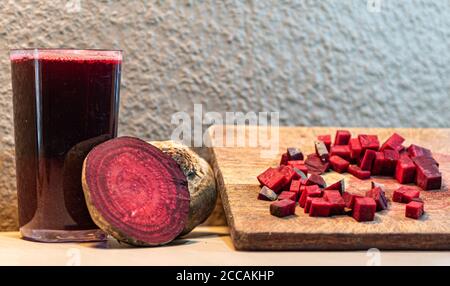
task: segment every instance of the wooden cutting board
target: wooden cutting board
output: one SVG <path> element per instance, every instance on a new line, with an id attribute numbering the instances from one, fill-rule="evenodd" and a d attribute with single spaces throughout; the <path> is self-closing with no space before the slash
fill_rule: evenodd
<path id="1" fill-rule="evenodd" d="M 262 147 L 211 147 L 211 161 L 215 172 L 222 201 L 234 246 L 239 250 L 342 250 L 375 248 L 384 249 L 450 249 L 450 193 L 448 189 L 450 178 L 450 129 L 392 129 L 370 128 L 339 128 L 351 130 L 353 136 L 361 133 L 378 135 L 381 143 L 395 131 L 406 138 L 405 146 L 414 143 L 431 149 L 440 166 L 443 177 L 442 190 L 422 191 L 420 196 L 424 199 L 426 213 L 419 221 L 404 217 L 405 205 L 391 202 L 388 210 L 377 213 L 374 221 L 361 223 L 348 216 L 338 216 L 327 218 L 314 218 L 304 214 L 303 209 L 297 206 L 295 216 L 280 218 L 270 215 L 269 208 L 270 202 L 256 200 L 259 188 L 256 176 L 270 166 L 277 166 L 281 154 L 289 146 L 299 147 L 305 155 L 314 152 L 313 142 L 318 134 L 331 134 L 333 138 L 337 128 L 321 127 L 308 128 L 304 127 L 280 127 L 279 132 L 279 154 L 271 158 L 262 158 L 261 153 Z M 328 184 L 345 177 L 348 192 L 363 193 L 370 188 L 371 180 L 385 184 L 388 198 L 392 198 L 392 193 L 399 185 L 394 179 L 385 177 L 374 177 L 370 180 L 362 181 L 348 174 L 328 173 L 324 177 Z M 208 130 L 213 143 L 224 126 L 213 126 Z M 227 127 L 235 129 L 243 127 Z M 246 136 L 250 135 L 247 128 Z"/>

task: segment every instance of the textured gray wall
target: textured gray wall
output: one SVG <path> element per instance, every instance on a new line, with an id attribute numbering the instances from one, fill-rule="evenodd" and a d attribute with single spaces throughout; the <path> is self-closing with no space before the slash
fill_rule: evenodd
<path id="1" fill-rule="evenodd" d="M 67 1 L 1 0 L 0 8 L 0 229 L 16 228 L 15 186 L 13 156 L 12 106 L 8 48 L 28 47 L 119 48 L 125 50 L 120 121 L 120 132 L 155 140 L 167 137 L 173 128 L 170 123 L 171 113 L 178 111 L 192 111 L 194 103 L 203 103 L 205 111 L 280 111 L 281 123 L 294 125 L 402 126 L 423 127 L 448 127 L 450 119 L 450 80 L 450 1 L 381 1 L 381 13 L 368 12 L 366 0 L 356 1 L 182 1 L 175 2 L 107 1 L 80 0 L 81 6 L 66 6 Z"/>

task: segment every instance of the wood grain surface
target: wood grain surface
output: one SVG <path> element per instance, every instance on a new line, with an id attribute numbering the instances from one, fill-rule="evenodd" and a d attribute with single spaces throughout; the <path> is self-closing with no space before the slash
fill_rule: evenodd
<path id="1" fill-rule="evenodd" d="M 211 159 L 234 246 L 240 250 L 343 250 L 376 248 L 383 249 L 450 249 L 450 193 L 448 189 L 450 178 L 450 129 L 386 129 L 382 128 L 280 127 L 279 132 L 279 153 L 271 158 L 261 157 L 261 147 L 211 147 Z M 295 216 L 279 218 L 270 215 L 269 208 L 270 202 L 256 200 L 259 186 L 256 176 L 268 167 L 278 165 L 280 154 L 289 146 L 299 147 L 305 155 L 314 152 L 314 140 L 318 134 L 330 134 L 334 137 L 336 129 L 349 129 L 353 136 L 361 133 L 378 135 L 381 143 L 395 131 L 406 138 L 405 145 L 413 143 L 432 149 L 435 158 L 440 162 L 440 169 L 443 175 L 443 185 L 441 190 L 422 191 L 420 196 L 424 199 L 426 213 L 419 221 L 404 217 L 405 205 L 390 201 L 388 210 L 376 213 L 375 221 L 360 223 L 347 216 L 338 216 L 327 218 L 314 218 L 304 214 L 302 208 L 297 207 Z M 324 177 L 328 184 L 345 177 L 348 192 L 363 193 L 370 189 L 371 180 L 386 184 L 388 198 L 392 198 L 392 193 L 399 185 L 394 179 L 385 177 L 373 177 L 369 180 L 363 181 L 348 174 L 329 172 Z M 213 126 L 208 130 L 213 143 L 216 136 L 224 127 Z M 252 127 L 247 127 L 245 131 L 247 137 Z M 227 127 L 235 129 L 244 127 Z"/>

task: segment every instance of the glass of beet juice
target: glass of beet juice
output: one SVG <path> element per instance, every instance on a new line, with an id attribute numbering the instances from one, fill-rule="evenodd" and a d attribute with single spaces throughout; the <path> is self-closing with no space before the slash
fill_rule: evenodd
<path id="1" fill-rule="evenodd" d="M 117 136 L 117 131 L 122 55 L 122 51 L 104 50 L 38 49 L 10 50 L 12 80 L 16 167 L 20 233 L 26 239 L 47 242 L 82 241 L 93 241 L 105 239 L 105 235 L 93 222 L 89 214 L 82 191 L 81 178 L 83 161 L 89 151 L 96 145 Z"/>

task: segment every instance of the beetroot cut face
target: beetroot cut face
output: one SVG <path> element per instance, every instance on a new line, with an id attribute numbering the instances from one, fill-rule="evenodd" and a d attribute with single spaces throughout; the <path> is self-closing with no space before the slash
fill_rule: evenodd
<path id="1" fill-rule="evenodd" d="M 149 143 L 133 137 L 121 137 L 104 142 L 97 146 L 88 154 L 83 167 L 83 188 L 89 211 L 95 223 L 102 229 L 120 241 L 142 246 L 166 244 L 176 238 L 182 231 L 188 219 L 190 198 L 187 180 L 177 163 L 170 157 Z"/>

